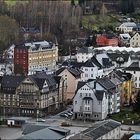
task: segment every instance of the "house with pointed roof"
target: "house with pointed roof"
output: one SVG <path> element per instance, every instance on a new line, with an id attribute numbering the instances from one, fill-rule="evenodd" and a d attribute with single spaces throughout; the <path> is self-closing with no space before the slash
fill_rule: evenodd
<path id="1" fill-rule="evenodd" d="M 4 76 L 2 80 L 1 87 L 1 92 L 0 96 L 2 97 L 2 104 L 0 105 L 4 106 L 2 112 L 4 112 L 6 116 L 10 115 L 34 117 L 40 117 L 45 116 L 50 113 L 54 112 L 55 110 L 63 107 L 65 94 L 66 90 L 66 86 L 63 80 L 61 77 L 57 78 L 52 75 L 40 74 L 35 74 L 37 75 L 23 76 Z"/>
<path id="2" fill-rule="evenodd" d="M 94 47 L 83 47 L 79 48 L 79 50 L 77 52 L 76 59 L 77 57 L 77 62 L 85 62 L 92 57 L 94 53 L 93 48 Z"/>
<path id="3" fill-rule="evenodd" d="M 86 81 L 79 81 L 77 87 L 74 98 L 73 99 L 73 105 L 74 119 L 95 120 L 104 120 L 107 116 L 109 114 L 118 113 L 120 110 L 120 93 L 118 90 L 114 80 L 112 78 L 112 82 L 109 78 L 105 77 L 102 77 L 104 78 L 98 78 L 95 80 L 89 80 L 85 82 Z"/>
<path id="4" fill-rule="evenodd" d="M 82 76 L 82 72 L 81 70 L 77 68 L 77 69 L 75 68 L 63 67 L 61 68 L 56 71 L 56 75 L 58 76 L 62 76 L 66 81 L 67 85 L 67 92 L 66 99 L 68 100 L 72 100 L 73 96 L 74 96 L 78 81 L 80 81 L 82 77 L 80 76 Z"/>
<path id="5" fill-rule="evenodd" d="M 73 105 L 74 119 L 89 120 L 101 120 L 105 119 L 108 113 L 108 95 L 105 91 L 103 87 L 94 80 L 93 80 L 89 82 L 78 82 L 78 83 L 75 95 L 73 99 Z"/>
<path id="6" fill-rule="evenodd" d="M 130 47 L 136 48 L 134 47 L 140 47 L 140 34 L 137 32 L 130 40 Z"/>
<path id="7" fill-rule="evenodd" d="M 128 53 L 114 52 L 110 53 L 107 53 L 107 54 L 111 60 L 115 67 L 116 68 L 123 68 L 128 67 L 131 63 L 132 62 L 130 56 L 130 54 Z"/>

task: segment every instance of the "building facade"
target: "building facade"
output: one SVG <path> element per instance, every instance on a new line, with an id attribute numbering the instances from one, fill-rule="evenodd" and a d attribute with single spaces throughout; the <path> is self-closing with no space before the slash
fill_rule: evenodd
<path id="1" fill-rule="evenodd" d="M 139 33 L 136 33 L 130 40 L 130 47 L 134 47 L 132 48 L 136 47 L 140 47 L 140 37 Z"/>
<path id="2" fill-rule="evenodd" d="M 14 73 L 16 74 L 20 73 L 21 74 L 30 74 L 28 75 L 34 74 L 37 70 L 41 70 L 45 69 L 54 70 L 56 67 L 56 63 L 58 60 L 58 48 L 55 44 L 47 42 L 48 41 L 41 41 L 39 42 L 25 43 L 21 45 L 16 45 L 14 49 Z"/>

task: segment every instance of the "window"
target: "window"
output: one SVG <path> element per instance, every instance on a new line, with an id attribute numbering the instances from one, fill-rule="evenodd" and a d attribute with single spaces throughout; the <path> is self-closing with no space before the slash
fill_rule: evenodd
<path id="1" fill-rule="evenodd" d="M 134 75 L 136 73 L 134 70 Z"/>
<path id="2" fill-rule="evenodd" d="M 137 87 L 137 83 L 135 83 L 136 88 Z"/>
<path id="3" fill-rule="evenodd" d="M 135 77 L 135 80 L 137 80 L 137 77 Z"/>
<path id="4" fill-rule="evenodd" d="M 77 101 L 75 101 L 75 104 L 77 104 Z"/>
<path id="5" fill-rule="evenodd" d="M 82 97 L 82 93 L 80 93 L 80 99 Z"/>
<path id="6" fill-rule="evenodd" d="M 88 74 L 85 74 L 85 77 L 88 77 Z"/>
<path id="7" fill-rule="evenodd" d="M 91 93 L 89 93 L 89 96 L 91 96 Z"/>
<path id="8" fill-rule="evenodd" d="M 91 77 L 93 77 L 93 74 L 91 74 Z"/>

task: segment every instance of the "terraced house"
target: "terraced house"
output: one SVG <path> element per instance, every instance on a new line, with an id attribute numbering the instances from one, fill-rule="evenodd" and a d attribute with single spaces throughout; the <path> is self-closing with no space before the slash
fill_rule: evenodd
<path id="1" fill-rule="evenodd" d="M 24 77 L 26 76 L 4 76 L 2 80 L 1 87 L 1 107 L 2 105 L 1 112 L 2 114 L 8 116 L 8 115 L 25 116 L 39 117 L 44 116 L 62 107 L 63 107 L 63 103 L 65 98 L 65 83 L 61 77 L 59 77 L 59 81 L 55 79 L 57 78 L 51 75 L 42 74 L 38 74 Z"/>

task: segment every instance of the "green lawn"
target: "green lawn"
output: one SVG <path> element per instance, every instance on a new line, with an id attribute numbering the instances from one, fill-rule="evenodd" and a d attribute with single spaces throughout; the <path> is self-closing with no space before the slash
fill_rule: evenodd
<path id="1" fill-rule="evenodd" d="M 112 115 L 111 119 L 113 119 L 117 121 L 122 122 L 123 120 L 123 124 L 132 124 L 132 121 L 136 122 L 137 121 L 140 119 L 140 116 L 138 114 L 131 111 L 126 110 L 122 110 L 120 113 Z"/>
<path id="2" fill-rule="evenodd" d="M 23 4 L 28 2 L 28 0 L 5 0 L 5 3 L 10 6 L 13 6 L 17 3 L 15 2 L 22 3 Z"/>
<path id="3" fill-rule="evenodd" d="M 105 15 L 104 17 L 100 15 L 89 15 L 83 16 L 82 23 L 83 27 L 93 30 L 94 30 L 98 31 L 100 27 L 104 27 L 111 26 L 115 29 L 116 26 L 120 24 L 119 19 L 120 18 L 115 15 L 111 15 L 111 14 L 109 15 Z"/>

